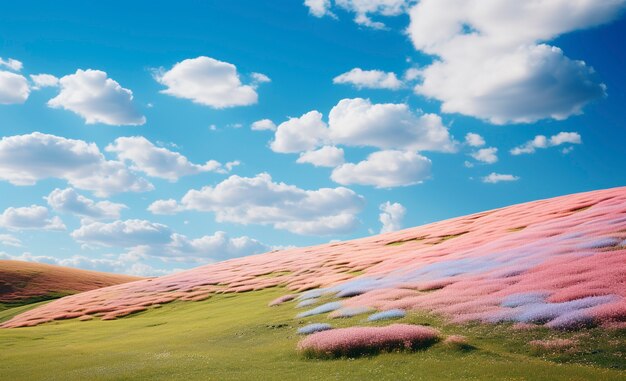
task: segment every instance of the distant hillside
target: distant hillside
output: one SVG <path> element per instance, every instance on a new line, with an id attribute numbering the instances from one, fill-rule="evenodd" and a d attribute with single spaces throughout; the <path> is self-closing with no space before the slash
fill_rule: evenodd
<path id="1" fill-rule="evenodd" d="M 61 299 L 21 314 L 2 324 L 5 328 L 36 325 L 58 319 L 79 318 L 86 320 L 94 317 L 109 320 L 177 300 L 204 300 L 216 294 L 245 292 L 283 286 L 295 295 L 278 300 L 276 305 L 294 298 L 300 300 L 300 317 L 316 316 L 331 312 L 336 316 L 352 316 L 357 313 L 384 311 L 400 316 L 406 311 L 422 310 L 440 315 L 453 322 L 477 321 L 487 323 L 512 322 L 521 325 L 543 325 L 553 328 L 573 328 L 585 326 L 625 327 L 626 320 L 626 187 L 559 197 L 517 205 L 358 240 L 274 252 L 212 264 L 176 274 L 98 289 Z"/>
<path id="2" fill-rule="evenodd" d="M 7 260 L 0 260 L 0 303 L 7 305 L 16 305 L 57 298 L 63 296 L 133 281 L 143 279 L 139 277 L 76 269 L 38 263 Z"/>

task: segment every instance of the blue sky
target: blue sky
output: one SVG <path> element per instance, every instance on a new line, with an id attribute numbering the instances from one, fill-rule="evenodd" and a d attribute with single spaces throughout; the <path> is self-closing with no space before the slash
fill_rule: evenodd
<path id="1" fill-rule="evenodd" d="M 5 4 L 0 20 L 0 256 L 108 271 L 156 275 L 218 260 L 295 245 L 299 246 L 355 238 L 532 200 L 626 184 L 624 105 L 626 101 L 625 0 L 590 1 L 488 2 L 473 0 L 336 0 L 272 2 L 234 1 L 111 1 L 104 3 L 23 1 Z"/>

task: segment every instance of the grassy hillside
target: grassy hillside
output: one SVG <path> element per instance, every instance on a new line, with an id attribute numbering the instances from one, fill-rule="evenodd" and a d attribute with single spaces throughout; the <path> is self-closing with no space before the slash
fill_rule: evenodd
<path id="1" fill-rule="evenodd" d="M 274 252 L 216 263 L 166 276 L 105 287 L 30 306 L 17 307 L 0 313 L 0 380 L 430 380 L 626 380 L 626 186 L 522 204 L 363 239 Z M 299 346 L 298 329 L 313 323 L 330 323 L 334 329 L 314 334 Z M 406 349 L 359 357 L 363 353 L 398 347 Z M 430 335 L 428 343 L 411 341 L 421 334 Z M 369 321 L 381 316 L 395 316 L 397 320 Z M 343 352 L 353 354 L 357 358 L 336 357 Z"/>
<path id="2" fill-rule="evenodd" d="M 509 324 L 493 325 L 453 325 L 430 315 L 410 313 L 399 322 L 428 324 L 440 329 L 443 335 L 464 334 L 473 349 L 456 348 L 439 343 L 427 349 L 415 352 L 384 353 L 377 356 L 352 359 L 318 360 L 305 358 L 296 352 L 296 344 L 300 338 L 295 332 L 298 327 L 311 322 L 330 322 L 337 327 L 376 324 L 363 322 L 363 317 L 330 320 L 325 315 L 296 320 L 293 301 L 277 307 L 267 307 L 269 301 L 285 293 L 280 287 L 246 293 L 214 296 L 204 301 L 191 303 L 178 301 L 116 320 L 62 321 L 26 328 L 0 330 L 0 379 L 12 380 L 308 380 L 489 380 L 623 380 L 626 375 L 626 330 L 589 329 L 575 332 L 559 332 L 540 327 L 528 330 L 513 330 Z M 555 338 L 573 339 L 576 344 L 571 347 L 551 350 L 542 350 L 530 345 L 529 341 Z"/>

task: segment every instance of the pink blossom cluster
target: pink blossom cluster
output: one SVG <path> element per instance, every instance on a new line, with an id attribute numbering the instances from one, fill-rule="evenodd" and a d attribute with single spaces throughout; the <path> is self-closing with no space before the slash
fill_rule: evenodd
<path id="1" fill-rule="evenodd" d="M 426 347 L 436 342 L 439 336 L 439 332 L 433 328 L 416 325 L 400 324 L 394 324 L 383 327 L 352 327 L 329 330 L 315 333 L 301 340 L 298 345 L 298 349 L 306 355 L 327 357 L 354 356 L 394 350 L 408 350 Z"/>

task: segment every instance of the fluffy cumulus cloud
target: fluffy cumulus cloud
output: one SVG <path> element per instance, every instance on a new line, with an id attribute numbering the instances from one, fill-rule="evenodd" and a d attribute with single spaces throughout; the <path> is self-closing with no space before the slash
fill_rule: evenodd
<path id="1" fill-rule="evenodd" d="M 17 104 L 22 104 L 29 98 L 30 90 L 27 79 L 22 75 L 6 71 L 0 71 L 0 105 Z"/>
<path id="2" fill-rule="evenodd" d="M 242 177 L 234 175 L 214 186 L 208 186 L 198 190 L 193 189 L 188 191 L 177 206 L 167 200 L 162 203 L 154 203 L 151 209 L 171 212 L 175 210 L 191 210 L 215 213 L 217 222 L 231 222 L 241 224 L 251 224 L 268 225 L 278 229 L 306 235 L 327 235 L 351 232 L 358 222 L 356 216 L 363 209 L 364 199 L 353 191 L 343 187 L 307 190 L 283 183 L 274 182 L 269 174 L 263 173 L 253 177 Z"/>
<path id="3" fill-rule="evenodd" d="M 46 87 L 56 87 L 59 83 L 59 79 L 53 75 L 49 74 L 36 74 L 34 75 L 30 75 L 33 85 L 32 89 L 37 90 Z"/>
<path id="4" fill-rule="evenodd" d="M 270 143 L 270 147 L 274 152 L 285 153 L 294 153 L 312 150 L 328 139 L 328 129 L 326 123 L 322 120 L 323 116 L 319 111 L 311 111 L 298 118 L 293 117 L 279 125 L 276 130 L 274 140 Z"/>
<path id="5" fill-rule="evenodd" d="M 519 178 L 520 177 L 509 174 L 501 174 L 493 172 L 488 175 L 482 178 L 483 183 L 489 183 L 493 184 L 501 182 L 511 182 L 519 180 Z"/>
<path id="6" fill-rule="evenodd" d="M 302 152 L 297 160 L 297 163 L 308 163 L 313 165 L 317 167 L 335 167 L 340 165 L 344 163 L 344 153 L 343 149 L 332 146 L 323 146 L 322 148 L 312 151 Z"/>
<path id="7" fill-rule="evenodd" d="M 119 218 L 121 211 L 127 207 L 125 204 L 115 203 L 108 201 L 102 201 L 96 202 L 88 198 L 77 193 L 74 189 L 70 188 L 62 190 L 58 188 L 54 190 L 45 198 L 49 206 L 58 212 L 68 213 L 87 218 L 98 219 L 114 219 Z"/>
<path id="8" fill-rule="evenodd" d="M 497 156 L 498 148 L 493 147 L 486 148 L 480 149 L 470 154 L 476 160 L 484 163 L 491 164 L 495 163 L 499 160 Z"/>
<path id="9" fill-rule="evenodd" d="M 251 125 L 251 129 L 255 131 L 261 131 L 265 130 L 274 131 L 276 130 L 276 126 L 272 120 L 268 119 L 264 119 L 256 121 Z"/>
<path id="10" fill-rule="evenodd" d="M 257 240 L 247 236 L 231 237 L 225 232 L 221 231 L 217 231 L 212 235 L 207 235 L 194 239 L 190 239 L 183 235 L 175 234 L 172 237 L 172 242 L 166 246 L 166 250 L 161 255 L 182 259 L 187 261 L 196 259 L 224 260 L 232 258 L 268 252 L 271 248 Z"/>
<path id="11" fill-rule="evenodd" d="M 143 172 L 150 176 L 166 179 L 173 182 L 184 176 L 197 174 L 203 172 L 212 172 L 225 173 L 234 165 L 232 161 L 227 169 L 220 163 L 214 160 L 210 160 L 203 164 L 196 164 L 192 163 L 183 155 L 165 148 L 156 146 L 144 137 L 140 136 L 133 137 L 122 137 L 118 138 L 111 144 L 104 149 L 109 152 L 115 153 L 120 160 L 131 163 L 131 169 Z"/>
<path id="12" fill-rule="evenodd" d="M 51 216 L 47 207 L 36 205 L 32 205 L 28 207 L 8 207 L 0 216 L 0 226 L 12 230 L 35 229 L 54 230 L 65 230 L 66 227 L 58 216 Z"/>
<path id="13" fill-rule="evenodd" d="M 395 73 L 376 70 L 363 70 L 359 68 L 355 68 L 334 78 L 332 83 L 339 84 L 349 84 L 359 89 L 367 88 L 376 89 L 386 89 L 395 90 L 399 89 L 403 86 L 403 82 L 396 77 Z"/>
<path id="14" fill-rule="evenodd" d="M 484 139 L 481 135 L 474 133 L 467 133 L 465 137 L 465 143 L 470 146 L 473 147 L 480 147 L 485 145 L 486 143 Z"/>
<path id="15" fill-rule="evenodd" d="M 373 104 L 369 99 L 355 98 L 341 100 L 329 113 L 329 135 L 332 142 L 352 146 L 369 146 L 384 149 L 407 149 L 423 151 L 456 152 L 456 144 L 452 139 L 447 128 L 443 124 L 439 115 L 431 114 L 418 115 L 411 111 L 408 105 L 388 103 L 382 104 Z"/>
<path id="16" fill-rule="evenodd" d="M 129 220 L 120 220 L 109 223 L 99 222 L 88 222 L 72 232 L 71 235 L 76 241 L 87 244 L 104 246 L 133 247 L 143 245 L 154 245 L 165 244 L 171 241 L 171 236 L 173 232 L 169 227 L 165 225 L 144 220 L 133 219 Z"/>
<path id="17" fill-rule="evenodd" d="M 343 185 L 357 184 L 362 185 L 370 185 L 379 188 L 388 188 L 411 185 L 421 183 L 430 176 L 431 170 L 431 161 L 427 158 L 415 152 L 409 151 L 387 150 L 371 153 L 365 160 L 358 163 L 346 163 L 334 169 L 331 175 L 332 180 Z"/>
<path id="18" fill-rule="evenodd" d="M 408 32 L 416 49 L 438 58 L 420 72 L 421 82 L 415 88 L 416 93 L 441 101 L 443 112 L 464 114 L 487 120 L 494 124 L 527 123 L 548 118 L 561 120 L 581 112 L 586 104 L 605 95 L 605 86 L 599 82 L 592 68 L 582 61 L 571 60 L 558 48 L 544 43 L 565 33 L 595 26 L 612 21 L 623 11 L 626 0 L 595 1 L 543 0 L 530 2 L 513 0 L 499 1 L 469 0 L 422 0 L 411 8 Z"/>
<path id="19" fill-rule="evenodd" d="M 152 190 L 153 186 L 145 180 L 138 177 L 126 168 L 123 163 L 106 159 L 94 143 L 35 132 L 30 134 L 4 137 L 0 140 L 0 179 L 8 181 L 15 185 L 34 185 L 37 181 L 49 178 L 65 179 L 75 188 L 93 191 L 96 195 L 104 197 L 111 194 L 130 191 L 135 192 L 140 192 Z"/>
<path id="20" fill-rule="evenodd" d="M 259 83 L 270 82 L 269 77 L 259 73 L 252 73 L 250 85 L 243 85 L 235 65 L 208 57 L 201 56 L 193 59 L 187 59 L 175 64 L 170 70 L 161 69 L 155 75 L 155 79 L 167 88 L 162 93 L 177 97 L 191 100 L 196 103 L 218 109 L 256 104 L 258 100 L 256 88 Z"/>
<path id="21" fill-rule="evenodd" d="M 124 88 L 116 81 L 108 77 L 106 72 L 92 69 L 84 70 L 78 69 L 75 74 L 68 75 L 59 79 L 60 92 L 57 96 L 48 101 L 48 106 L 54 108 L 62 108 L 73 112 L 84 118 L 87 124 L 101 123 L 111 125 L 141 125 L 146 122 L 146 118 L 138 112 L 133 103 L 133 94 L 131 90 Z"/>
<path id="22" fill-rule="evenodd" d="M 573 132 L 561 132 L 548 138 L 543 135 L 538 135 L 532 140 L 527 142 L 520 146 L 511 149 L 510 153 L 513 155 L 529 154 L 533 153 L 538 149 L 543 149 L 558 146 L 564 144 L 582 144 L 582 140 L 580 134 Z"/>
<path id="23" fill-rule="evenodd" d="M 158 200 L 154 202 L 149 205 L 148 210 L 152 213 L 158 215 L 171 215 L 176 213 L 181 210 L 181 209 L 177 201 L 173 199 L 167 199 L 165 200 Z"/>
<path id="24" fill-rule="evenodd" d="M 403 220 L 406 213 L 406 208 L 399 203 L 392 203 L 388 201 L 378 206 L 381 212 L 379 215 L 379 220 L 382 225 L 380 232 L 384 233 L 396 231 L 401 229 Z"/>
<path id="25" fill-rule="evenodd" d="M 95 246 L 116 247 L 128 249 L 127 255 L 140 258 L 145 257 L 154 257 L 165 261 L 182 262 L 208 262 L 270 251 L 270 247 L 256 240 L 246 236 L 236 237 L 230 237 L 227 233 L 220 231 L 213 234 L 191 239 L 175 232 L 165 225 L 145 220 L 131 219 L 133 220 L 120 220 L 108 223 L 90 221 L 83 224 L 71 234 L 74 239 L 81 243 Z"/>
<path id="26" fill-rule="evenodd" d="M 371 15 L 394 16 L 398 16 L 404 12 L 408 4 L 413 1 L 408 0 L 334 0 L 335 7 L 340 8 L 344 10 L 355 14 L 354 21 L 360 25 L 376 29 L 383 29 L 386 27 L 384 23 L 372 20 Z M 332 5 L 330 0 L 305 0 L 304 5 L 308 7 L 311 14 L 316 17 L 331 16 L 335 17 L 331 10 Z"/>
<path id="27" fill-rule="evenodd" d="M 450 135 L 448 129 L 444 126 L 440 117 L 434 114 L 417 115 L 405 104 L 374 104 L 369 99 L 355 98 L 353 99 L 344 99 L 331 109 L 328 120 L 328 126 L 323 120 L 323 115 L 317 111 L 312 111 L 298 118 L 292 118 L 277 127 L 274 141 L 269 145 L 274 152 L 289 153 L 310 151 L 325 144 L 340 144 L 348 146 L 373 147 L 384 149 L 395 149 L 425 151 L 456 152 L 457 144 Z"/>

